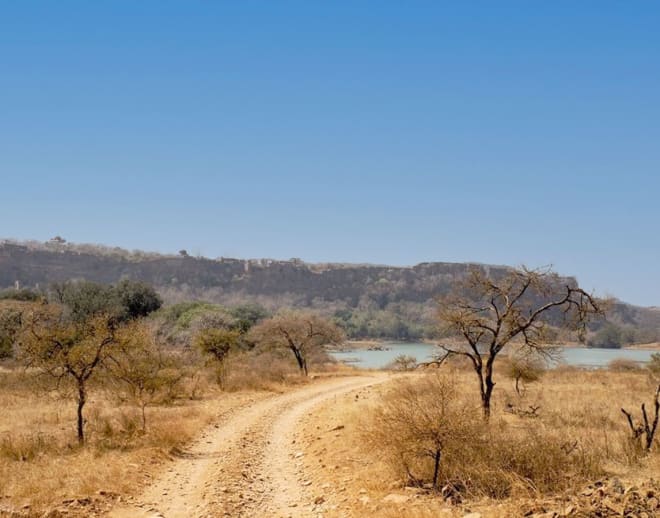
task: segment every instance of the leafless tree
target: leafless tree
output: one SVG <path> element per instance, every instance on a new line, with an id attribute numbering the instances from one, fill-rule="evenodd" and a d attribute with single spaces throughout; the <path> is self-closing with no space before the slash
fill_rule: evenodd
<path id="1" fill-rule="evenodd" d="M 265 348 L 288 348 L 294 355 L 302 375 L 308 376 L 308 361 L 309 355 L 326 344 L 342 342 L 345 338 L 343 331 L 336 325 L 327 319 L 315 314 L 303 312 L 285 312 L 263 321 L 252 328 L 248 337 L 258 345 Z"/>
<path id="2" fill-rule="evenodd" d="M 471 271 L 463 282 L 458 284 L 450 294 L 439 301 L 439 319 L 446 334 L 460 338 L 456 345 L 441 345 L 442 351 L 433 363 L 441 363 L 453 354 L 469 358 L 478 379 L 484 418 L 489 419 L 491 411 L 491 398 L 495 383 L 493 378 L 495 362 L 500 352 L 509 344 L 514 342 L 527 351 L 543 355 L 552 354 L 552 349 L 547 347 L 546 333 L 549 320 L 577 331 L 580 338 L 585 338 L 587 320 L 593 315 L 602 314 L 602 302 L 577 286 L 574 280 L 562 278 L 550 269 L 529 269 L 522 267 L 495 278 L 489 277 L 484 269 L 476 268 Z"/>
<path id="3" fill-rule="evenodd" d="M 641 404 L 642 422 L 636 425 L 631 413 L 621 408 L 622 413 L 626 416 L 629 427 L 631 431 L 633 441 L 641 440 L 644 450 L 648 452 L 651 450 L 660 419 L 660 385 L 658 385 L 654 397 L 654 414 L 652 422 L 649 420 L 649 416 L 647 412 L 645 404 Z"/>

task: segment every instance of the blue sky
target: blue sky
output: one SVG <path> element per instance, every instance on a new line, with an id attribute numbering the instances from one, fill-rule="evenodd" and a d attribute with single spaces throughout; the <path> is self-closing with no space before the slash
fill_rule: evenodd
<path id="1" fill-rule="evenodd" d="M 576 275 L 585 287 L 641 305 L 660 305 L 660 34 L 660 5 L 654 2 L 564 1 L 542 2 L 487 2 L 153 1 L 71 2 L 0 2 L 0 170 L 3 198 L 0 208 L 0 237 L 44 240 L 58 234 L 70 240 L 168 252 L 184 249 L 209 256 L 301 258 L 310 261 L 374 262 L 404 265 L 427 261 L 462 261 L 535 266 L 553 264 L 560 273 Z"/>

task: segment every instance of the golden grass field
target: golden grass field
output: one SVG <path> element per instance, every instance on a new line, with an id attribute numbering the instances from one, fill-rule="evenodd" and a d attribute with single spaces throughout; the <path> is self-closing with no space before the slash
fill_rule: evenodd
<path id="1" fill-rule="evenodd" d="M 642 401 L 649 405 L 656 382 L 645 369 L 613 371 L 563 368 L 547 372 L 540 381 L 527 386 L 523 397 L 516 394 L 512 382 L 499 371 L 494 396 L 494 412 L 490 426 L 497 430 L 496 439 L 520 446 L 520 452 L 508 452 L 509 458 L 531 470 L 531 476 L 541 481 L 544 470 L 556 470 L 565 465 L 555 459 L 558 444 L 576 444 L 573 455 L 582 455 L 589 465 L 580 472 L 555 473 L 540 484 L 515 475 L 500 464 L 490 464 L 479 457 L 483 449 L 461 457 L 461 462 L 483 472 L 482 477 L 500 480 L 503 493 L 497 497 L 476 485 L 451 505 L 436 492 L 405 488 L 406 480 L 384 444 L 374 441 L 374 411 L 395 392 L 402 381 L 416 383 L 428 376 L 448 376 L 464 404 L 472 404 L 477 396 L 474 373 L 460 366 L 444 366 L 437 371 L 393 374 L 387 382 L 343 396 L 307 415 L 300 430 L 300 447 L 305 447 L 305 470 L 320 486 L 330 488 L 343 503 L 342 512 L 329 510 L 324 516 L 371 516 L 420 518 L 434 516 L 460 516 L 469 511 L 479 511 L 485 516 L 517 516 L 543 502 L 561 507 L 589 483 L 597 479 L 617 477 L 627 486 L 640 485 L 660 474 L 660 454 L 658 446 L 647 456 L 636 454 L 630 446 L 628 429 L 620 407 L 639 413 Z M 283 383 L 260 387 L 238 377 L 248 388 L 242 389 L 235 383 L 232 392 L 220 392 L 210 371 L 195 381 L 195 392 L 187 385 L 173 402 L 147 408 L 147 433 L 141 433 L 138 409 L 118 402 L 101 388 L 95 390 L 86 410 L 89 441 L 84 447 L 77 446 L 74 423 L 75 407 L 72 401 L 35 388 L 34 378 L 16 369 L 0 370 L 0 511 L 11 508 L 38 513 L 73 498 L 97 498 L 101 495 L 135 495 L 166 467 L 168 462 L 208 424 L 246 404 L 292 387 Z M 393 493 L 405 495 L 405 505 L 385 498 Z M 538 406 L 537 417 L 525 417 L 525 409 Z M 463 466 L 453 466 L 454 473 L 461 475 Z M 452 466 L 449 453 L 442 466 Z M 351 370 L 341 367 L 335 374 L 343 374 Z M 584 467 L 581 460 L 570 465 Z"/>
<path id="2" fill-rule="evenodd" d="M 142 433 L 140 412 L 136 407 L 119 401 L 102 386 L 95 387 L 85 409 L 87 444 L 82 447 L 77 444 L 75 429 L 75 403 L 58 392 L 45 390 L 32 373 L 5 367 L 0 370 L 0 515 L 19 508 L 30 517 L 30 510 L 39 517 L 42 510 L 51 508 L 71 499 L 90 498 L 105 500 L 109 497 L 136 494 L 188 443 L 212 422 L 220 422 L 234 410 L 277 392 L 285 391 L 297 383 L 285 383 L 267 376 L 255 370 L 251 374 L 239 373 L 231 381 L 231 391 L 221 391 L 214 382 L 214 373 L 209 369 L 200 369 L 199 375 L 182 383 L 176 398 L 166 403 L 147 407 L 147 430 Z"/>
<path id="3" fill-rule="evenodd" d="M 593 470 L 592 478 L 569 472 L 548 478 L 547 485 L 558 484 L 555 491 L 550 487 L 540 488 L 524 478 L 498 472 L 475 453 L 473 457 L 462 455 L 461 460 L 480 467 L 487 478 L 510 481 L 510 494 L 499 499 L 480 493 L 478 487 L 459 503 L 449 504 L 435 492 L 405 488 L 405 476 L 389 456 L 386 445 L 373 440 L 374 412 L 395 388 L 398 378 L 416 381 L 429 374 L 416 372 L 396 376 L 391 382 L 347 396 L 306 419 L 303 438 L 311 453 L 306 458 L 306 467 L 319 480 L 325 480 L 340 488 L 354 516 L 376 515 L 388 518 L 425 518 L 433 516 L 461 516 L 470 512 L 480 512 L 485 517 L 505 517 L 520 516 L 544 507 L 560 511 L 570 507 L 571 503 L 588 484 L 599 480 L 617 478 L 627 487 L 642 486 L 660 475 L 660 449 L 657 442 L 654 450 L 647 456 L 635 455 L 630 446 L 629 431 L 620 407 L 624 407 L 640 416 L 639 405 L 645 401 L 650 405 L 657 382 L 645 370 L 639 369 L 633 372 L 590 371 L 564 368 L 547 372 L 539 383 L 530 384 L 523 399 L 517 395 L 511 382 L 500 373 L 494 396 L 494 412 L 490 427 L 504 427 L 500 439 L 522 445 L 534 458 L 520 459 L 514 451 L 509 457 L 541 473 L 557 468 L 557 449 L 550 446 L 566 442 L 569 448 L 577 442 L 573 455 L 589 456 L 594 462 L 586 467 Z M 474 374 L 467 369 L 443 369 L 443 373 L 456 383 L 458 392 L 470 400 L 477 397 Z M 539 407 L 538 417 L 524 417 L 505 411 L 508 404 L 524 410 L 531 405 Z M 527 441 L 531 429 L 536 440 L 530 446 L 518 441 Z M 344 511 L 328 516 L 347 516 Z M 591 516 L 589 510 L 578 516 Z"/>

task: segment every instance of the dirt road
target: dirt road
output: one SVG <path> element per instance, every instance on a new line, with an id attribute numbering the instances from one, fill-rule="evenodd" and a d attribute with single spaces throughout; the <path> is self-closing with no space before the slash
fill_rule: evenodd
<path id="1" fill-rule="evenodd" d="M 300 389 L 259 401 L 237 411 L 226 420 L 204 431 L 198 441 L 193 444 L 170 466 L 168 471 L 151 485 L 142 496 L 114 509 L 108 516 L 112 518 L 274 517 L 298 517 L 317 516 L 323 503 L 314 501 L 319 491 L 305 477 L 300 459 L 304 453 L 297 449 L 294 437 L 298 421 L 318 404 L 329 403 L 342 394 L 381 382 L 384 378 L 362 376 L 319 381 Z"/>

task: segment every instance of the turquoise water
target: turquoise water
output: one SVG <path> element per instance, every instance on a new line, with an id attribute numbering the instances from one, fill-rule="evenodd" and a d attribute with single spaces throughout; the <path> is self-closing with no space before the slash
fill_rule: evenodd
<path id="1" fill-rule="evenodd" d="M 360 349 L 329 353 L 338 360 L 349 363 L 360 368 L 383 368 L 398 356 L 403 354 L 415 357 L 418 362 L 428 361 L 439 351 L 434 345 L 419 343 L 386 343 L 382 346 L 389 350 L 379 351 Z M 654 351 L 618 349 L 605 349 L 578 347 L 576 348 L 564 348 L 563 353 L 563 363 L 575 366 L 594 368 L 606 366 L 613 359 L 623 358 L 643 363 L 649 361 L 651 355 Z"/>

